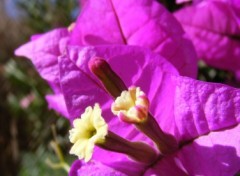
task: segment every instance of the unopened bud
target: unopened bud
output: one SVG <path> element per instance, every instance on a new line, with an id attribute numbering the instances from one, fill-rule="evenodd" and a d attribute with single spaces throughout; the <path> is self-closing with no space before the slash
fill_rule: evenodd
<path id="1" fill-rule="evenodd" d="M 95 57 L 89 61 L 89 68 L 94 75 L 101 81 L 107 91 L 111 96 L 115 98 L 119 96 L 120 95 L 122 91 L 127 90 L 127 88 L 124 83 L 118 75 L 113 71 L 108 63 L 104 59 L 99 57 Z"/>

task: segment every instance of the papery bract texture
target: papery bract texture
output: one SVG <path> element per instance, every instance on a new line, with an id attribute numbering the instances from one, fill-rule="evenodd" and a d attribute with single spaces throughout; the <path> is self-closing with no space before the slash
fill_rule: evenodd
<path id="1" fill-rule="evenodd" d="M 136 45 L 151 49 L 153 51 L 160 54 L 172 63 L 179 71 L 181 75 L 195 77 L 197 72 L 197 61 L 194 49 L 190 41 L 186 37 L 180 25 L 174 17 L 162 6 L 157 2 L 153 0 L 130 0 L 126 1 L 118 0 L 88 0 L 83 9 L 77 21 L 70 40 L 72 45 L 91 45 L 114 44 Z"/>
<path id="2" fill-rule="evenodd" d="M 50 94 L 45 96 L 46 99 L 48 103 L 48 108 L 51 109 L 55 110 L 55 111 L 60 113 L 64 117 L 69 117 L 68 111 L 67 109 L 63 95 L 64 94 L 58 93 L 56 94 Z"/>
<path id="3" fill-rule="evenodd" d="M 77 160 L 76 160 L 71 168 L 69 175 L 70 176 L 129 176 L 125 174 L 103 164 L 99 162 L 93 161 L 92 161 L 88 163 L 82 163 L 81 161 Z"/>
<path id="4" fill-rule="evenodd" d="M 207 175 L 220 175 L 227 176 L 234 175 L 240 171 L 240 144 L 239 140 L 240 126 L 239 124 L 223 131 L 212 132 L 207 135 L 202 136 L 198 138 L 193 142 L 185 146 L 174 154 L 171 155 L 159 161 L 156 165 L 146 171 L 145 175 L 149 176 L 152 174 L 167 176 Z"/>
<path id="5" fill-rule="evenodd" d="M 180 77 L 167 76 L 163 79 L 161 88 L 156 94 L 154 101 L 159 103 L 155 105 L 152 104 L 152 112 L 158 120 L 163 129 L 169 131 L 170 124 L 174 126 L 173 134 L 178 138 L 181 142 L 190 140 L 202 135 L 209 133 L 210 131 L 214 131 L 224 129 L 236 125 L 240 122 L 240 90 L 221 84 L 212 83 L 208 83 L 191 79 Z M 167 119 L 173 119 L 174 124 L 162 120 Z M 168 118 L 160 117 L 164 115 Z M 161 111 L 165 109 L 165 113 Z M 167 108 L 170 111 L 166 111 Z M 170 99 L 172 102 L 169 103 Z"/>
<path id="6" fill-rule="evenodd" d="M 202 59 L 210 65 L 218 68 L 232 71 L 236 71 L 240 69 L 240 36 L 239 17 L 236 13 L 240 10 L 229 1 L 217 0 L 210 0 L 208 1 L 203 1 L 182 9 L 176 12 L 175 15 L 191 38 L 194 44 L 197 51 L 198 57 Z"/>
<path id="7" fill-rule="evenodd" d="M 220 84 L 204 82 L 185 77 L 179 76 L 175 69 L 163 58 L 139 47 L 121 46 L 97 46 L 95 47 L 69 47 L 67 51 L 67 55 L 59 59 L 61 83 L 64 96 L 67 103 L 67 107 L 73 118 L 79 115 L 85 107 L 95 102 L 99 102 L 103 107 L 103 116 L 108 123 L 110 129 L 122 137 L 135 141 L 138 140 L 153 145 L 146 137 L 141 134 L 131 125 L 122 123 L 110 113 L 110 105 L 113 101 L 110 96 L 106 93 L 101 84 L 89 70 L 87 64 L 94 56 L 105 58 L 115 72 L 120 76 L 127 86 L 133 85 L 141 87 L 148 97 L 150 102 L 150 112 L 154 116 L 165 133 L 172 134 L 175 138 L 183 147 L 174 153 L 165 157 L 150 168 L 130 160 L 124 155 L 106 151 L 98 148 L 94 151 L 93 159 L 128 175 L 135 172 L 135 175 L 140 175 L 145 172 L 163 175 L 190 175 L 214 173 L 218 173 L 219 169 L 226 173 L 236 173 L 240 168 L 238 163 L 239 159 L 239 129 L 238 125 L 240 121 L 240 90 Z M 215 157 L 222 151 L 226 152 L 226 155 L 222 155 L 217 161 Z M 211 172 L 205 169 L 213 162 Z M 230 133 L 233 137 L 227 142 L 226 138 Z M 204 165 L 205 158 L 209 160 L 208 165 Z M 134 166 L 129 171 L 129 164 Z M 202 154 L 207 150 L 206 157 Z M 204 166 L 198 167 L 198 162 Z M 231 157 L 226 156 L 228 152 Z M 192 161 L 194 157 L 197 161 Z"/>
<path id="8" fill-rule="evenodd" d="M 169 112 L 164 114 L 155 113 L 151 111 L 155 116 L 161 127 L 173 126 L 175 132 L 175 136 L 183 146 L 174 153 L 164 157 L 151 167 L 145 167 L 145 173 L 144 175 L 149 176 L 153 174 L 167 176 L 200 175 L 221 175 L 226 176 L 233 175 L 240 170 L 240 124 L 239 126 L 240 118 L 240 90 L 220 84 L 208 83 L 190 79 L 185 77 L 166 75 L 166 79 L 162 81 L 163 87 L 159 88 L 161 93 L 155 96 L 163 99 L 159 102 L 159 106 L 163 105 L 162 110 L 156 106 L 154 107 L 156 111 L 160 112 L 168 106 L 169 108 Z M 169 124 L 170 120 L 167 122 L 162 120 L 166 119 L 165 115 L 175 123 Z M 169 96 L 169 90 L 172 90 L 172 96 Z M 163 94 L 168 97 L 169 98 L 164 98 Z"/>
<path id="9" fill-rule="evenodd" d="M 28 58 L 31 60 L 41 76 L 43 78 L 48 82 L 55 92 L 59 92 L 59 74 L 57 58 L 61 54 L 61 50 L 63 47 L 61 46 L 61 42 L 64 38 L 68 37 L 69 33 L 67 29 L 63 28 L 59 29 L 56 29 L 47 33 L 41 35 L 33 36 L 31 41 L 23 45 L 16 50 L 15 53 L 18 56 L 23 56 Z"/>
<path id="10" fill-rule="evenodd" d="M 89 0 L 82 0 L 81 2 L 83 6 L 82 11 L 78 18 L 76 25 L 68 28 L 61 28 L 42 34 L 32 36 L 31 41 L 17 49 L 15 55 L 29 57 L 40 74 L 50 85 L 56 95 L 61 94 L 61 88 L 59 85 L 59 72 L 57 64 L 57 57 L 64 54 L 70 35 L 70 44 L 79 46 L 92 45 L 115 44 L 138 45 L 152 50 L 161 55 L 171 62 L 178 70 L 180 74 L 192 77 L 196 77 L 197 71 L 197 59 L 195 51 L 191 42 L 186 37 L 181 26 L 173 16 L 162 6 L 154 0 L 132 0 L 128 1 L 112 0 L 101 0 L 97 1 Z M 56 101 L 51 102 L 52 99 L 48 99 L 49 106 L 61 113 L 59 110 L 60 105 L 56 105 Z M 65 116 L 67 114 L 61 114 Z"/>
<path id="11" fill-rule="evenodd" d="M 29 58 L 32 62 L 42 78 L 48 82 L 54 93 L 53 95 L 47 95 L 46 97 L 49 107 L 49 108 L 53 109 L 61 114 L 65 117 L 68 117 L 68 115 L 63 97 L 61 94 L 61 88 L 59 82 L 59 77 L 58 56 L 64 52 L 69 35 L 69 31 L 65 28 L 59 28 L 46 33 L 32 36 L 31 41 L 23 45 L 16 50 L 15 53 L 18 56 L 23 56 Z"/>
<path id="12" fill-rule="evenodd" d="M 158 80 L 159 85 L 162 78 L 165 73 L 170 73 L 178 75 L 178 71 L 164 58 L 157 54 L 150 52 L 150 50 L 132 46 L 108 45 L 110 46 L 82 47 L 68 47 L 66 55 L 59 57 L 60 77 L 61 86 L 66 100 L 69 113 L 76 117 L 88 106 L 92 105 L 94 102 L 99 102 L 101 106 L 111 98 L 105 90 L 98 79 L 91 72 L 88 67 L 88 62 L 94 57 L 98 56 L 106 59 L 106 61 L 110 64 L 112 68 L 124 81 L 127 86 L 136 85 L 140 84 L 143 91 L 148 93 L 151 89 L 152 84 L 147 84 L 153 77 Z M 119 65 L 124 65 L 124 70 L 123 68 Z"/>
<path id="13" fill-rule="evenodd" d="M 161 84 L 161 80 L 164 74 L 170 73 L 178 75 L 177 70 L 166 60 L 159 55 L 152 53 L 147 49 L 143 49 L 139 47 L 127 46 L 117 46 L 114 45 L 110 46 L 86 47 L 85 48 L 75 47 L 69 47 L 67 51 L 67 55 L 59 58 L 60 76 L 62 90 L 64 95 L 69 113 L 73 118 L 79 116 L 87 106 L 94 104 L 95 102 L 99 103 L 103 110 L 103 116 L 108 123 L 110 131 L 114 132 L 128 139 L 142 139 L 150 143 L 148 139 L 143 135 L 139 133 L 130 125 L 124 123 L 120 123 L 117 117 L 113 118 L 113 115 L 111 111 L 111 104 L 113 101 L 111 97 L 104 89 L 99 81 L 90 71 L 88 67 L 88 63 L 93 57 L 98 56 L 106 59 L 106 61 L 110 64 L 112 68 L 124 81 L 128 87 L 132 85 L 140 86 L 142 90 L 146 93 L 154 89 L 153 85 L 148 82 L 154 78 Z M 93 158 L 106 164 L 117 167 L 121 170 L 127 170 L 129 163 L 132 163 L 125 155 L 112 152 L 108 152 L 97 147 L 93 155 Z M 141 165 L 142 170 L 137 167 L 136 172 L 140 172 L 145 168 Z M 125 162 L 126 164 L 122 165 L 116 164 L 120 162 Z M 133 162 L 132 166 L 140 164 Z M 120 66 L 124 64 L 124 69 Z"/>

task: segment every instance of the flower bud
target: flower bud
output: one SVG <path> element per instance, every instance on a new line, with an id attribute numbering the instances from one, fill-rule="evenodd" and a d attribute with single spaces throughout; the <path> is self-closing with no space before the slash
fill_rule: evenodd
<path id="1" fill-rule="evenodd" d="M 111 96 L 115 98 L 119 96 L 120 95 L 122 91 L 127 90 L 127 88 L 124 83 L 118 75 L 113 71 L 108 63 L 102 58 L 98 57 L 95 57 L 89 61 L 89 68 L 94 75 L 101 81 L 104 86 L 106 90 Z"/>

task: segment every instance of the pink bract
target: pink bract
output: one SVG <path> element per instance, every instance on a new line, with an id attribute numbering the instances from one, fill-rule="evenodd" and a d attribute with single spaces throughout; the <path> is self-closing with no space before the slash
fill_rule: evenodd
<path id="1" fill-rule="evenodd" d="M 197 70 L 197 60 L 194 49 L 191 42 L 186 37 L 180 25 L 177 21 L 164 7 L 154 0 L 130 0 L 126 1 L 118 0 L 88 0 L 78 18 L 70 40 L 72 45 L 89 45 L 116 44 L 135 45 L 150 49 L 155 52 L 160 54 L 172 63 L 178 70 L 181 75 L 188 76 L 196 78 Z"/>
<path id="2" fill-rule="evenodd" d="M 229 70 L 235 72 L 240 69 L 240 30 L 239 1 L 237 6 L 234 0 L 206 0 L 200 2 L 184 8 L 176 12 L 175 15 L 191 38 L 195 46 L 199 58 L 204 60 L 208 64 L 215 67 L 222 69 Z"/>
<path id="3" fill-rule="evenodd" d="M 47 33 L 33 36 L 31 41 L 17 49 L 15 55 L 29 57 L 40 74 L 50 85 L 56 95 L 52 95 L 47 98 L 50 108 L 52 108 L 63 115 L 69 117 L 66 113 L 59 109 L 64 103 L 57 104 L 59 96 L 61 98 L 61 88 L 59 85 L 59 74 L 57 58 L 65 54 L 66 46 L 71 45 L 77 46 L 94 45 L 115 44 L 138 45 L 145 48 L 149 48 L 169 60 L 178 70 L 180 74 L 196 78 L 197 71 L 197 61 L 195 52 L 191 42 L 186 37 L 180 25 L 174 17 L 162 6 L 154 0 L 133 0 L 129 1 L 109 0 L 101 0 L 97 1 L 89 0 L 79 0 L 84 4 L 84 8 L 79 16 L 75 27 L 72 32 L 65 28 L 56 29 Z M 70 38 L 70 44 L 68 41 Z"/>
<path id="4" fill-rule="evenodd" d="M 97 56 L 105 58 L 112 68 L 123 80 L 127 86 L 135 85 L 140 86 L 149 98 L 151 104 L 150 111 L 165 132 L 174 136 L 178 142 L 184 146 L 171 155 L 166 156 L 151 167 L 145 166 L 130 160 L 124 155 L 106 151 L 98 148 L 94 151 L 93 159 L 93 163 L 88 164 L 83 164 L 85 169 L 77 168 L 82 175 L 86 169 L 89 173 L 91 167 L 98 167 L 95 163 L 99 162 L 107 167 L 111 167 L 116 173 L 121 172 L 128 175 L 151 175 L 151 174 L 172 176 L 177 175 L 210 175 L 214 173 L 221 173 L 224 175 L 233 175 L 240 170 L 240 153 L 239 142 L 240 138 L 239 134 L 240 130 L 239 124 L 240 120 L 240 90 L 220 84 L 210 83 L 199 81 L 189 78 L 180 76 L 168 61 L 156 54 L 138 47 L 122 46 L 99 46 L 97 47 L 69 47 L 67 51 L 67 55 L 59 59 L 62 90 L 64 95 L 69 112 L 73 118 L 79 116 L 86 106 L 93 105 L 94 102 L 99 102 L 103 109 L 103 115 L 112 131 L 125 138 L 135 141 L 140 140 L 152 145 L 152 143 L 132 126 L 121 122 L 111 114 L 110 110 L 111 98 L 101 86 L 100 82 L 96 78 L 89 70 L 87 64 L 92 58 Z M 99 166 L 99 172 L 91 173 L 98 175 L 103 167 Z M 82 94 L 83 89 L 86 91 Z"/>
<path id="5" fill-rule="evenodd" d="M 15 55 L 19 56 L 23 56 L 29 58 L 32 62 L 36 68 L 42 78 L 46 80 L 52 89 L 54 94 L 45 96 L 48 103 L 49 108 L 55 110 L 64 116 L 68 118 L 68 114 L 61 90 L 59 82 L 59 73 L 58 62 L 57 58 L 64 52 L 69 35 L 69 31 L 65 28 L 60 28 L 51 31 L 47 33 L 35 35 L 31 37 L 31 41 L 25 44 L 20 47 L 15 51 Z"/>

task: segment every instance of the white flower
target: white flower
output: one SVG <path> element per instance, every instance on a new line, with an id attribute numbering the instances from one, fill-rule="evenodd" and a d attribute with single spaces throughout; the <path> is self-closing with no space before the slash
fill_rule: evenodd
<path id="1" fill-rule="evenodd" d="M 94 108 L 92 110 L 92 107 L 87 107 L 84 113 L 82 114 L 80 120 L 79 118 L 74 120 L 73 123 L 73 129 L 70 130 L 70 137 L 69 135 L 70 142 L 74 144 L 70 150 L 70 154 L 74 154 L 78 156 L 80 160 L 81 159 L 84 159 L 86 163 L 87 162 L 91 159 L 93 152 L 93 151 L 95 144 L 99 144 L 104 143 L 105 139 L 106 134 L 107 136 L 108 130 L 108 126 L 105 121 L 101 115 L 101 110 L 98 104 L 95 104 Z"/>
<path id="2" fill-rule="evenodd" d="M 122 121 L 130 123 L 137 123 L 145 121 L 147 119 L 149 106 L 149 101 L 147 97 L 143 91 L 138 87 L 131 87 L 127 90 L 129 91 L 123 91 L 119 97 L 118 97 L 112 105 L 111 109 L 113 113 L 119 117 Z"/>

